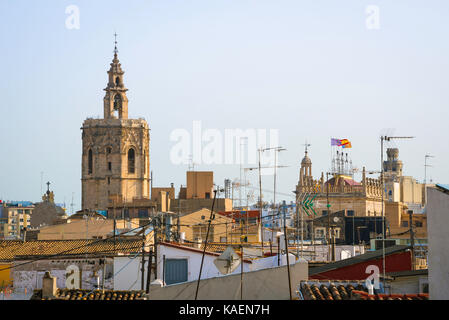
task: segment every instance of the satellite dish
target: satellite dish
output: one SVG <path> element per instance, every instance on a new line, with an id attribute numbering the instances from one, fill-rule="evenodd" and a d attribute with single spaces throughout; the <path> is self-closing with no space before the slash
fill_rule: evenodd
<path id="1" fill-rule="evenodd" d="M 240 264 L 241 260 L 239 255 L 235 253 L 235 252 L 231 246 L 228 246 L 224 252 L 217 258 L 214 261 L 214 263 L 217 268 L 221 274 L 228 274 L 233 272 Z"/>
<path id="2" fill-rule="evenodd" d="M 335 218 L 333 219 L 335 223 L 337 223 L 341 220 L 337 217 L 333 217 Z"/>

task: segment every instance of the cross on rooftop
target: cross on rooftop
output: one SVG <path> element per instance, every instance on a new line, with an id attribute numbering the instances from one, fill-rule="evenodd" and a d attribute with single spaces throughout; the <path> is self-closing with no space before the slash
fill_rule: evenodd
<path id="1" fill-rule="evenodd" d="M 115 45 L 114 49 L 114 53 L 117 54 L 118 50 L 117 49 L 117 34 L 115 31 L 114 35 L 115 41 L 114 40 Z"/>

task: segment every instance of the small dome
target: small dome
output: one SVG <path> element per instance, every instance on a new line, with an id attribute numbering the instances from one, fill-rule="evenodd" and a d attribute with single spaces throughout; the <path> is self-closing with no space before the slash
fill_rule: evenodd
<path id="1" fill-rule="evenodd" d="M 308 156 L 306 151 L 305 154 L 305 155 L 301 162 L 302 165 L 309 164 L 313 163 L 312 162 L 310 158 Z"/>
<path id="2" fill-rule="evenodd" d="M 397 148 L 388 148 L 387 151 L 387 156 L 390 158 L 397 159 L 399 154 L 399 149 Z"/>

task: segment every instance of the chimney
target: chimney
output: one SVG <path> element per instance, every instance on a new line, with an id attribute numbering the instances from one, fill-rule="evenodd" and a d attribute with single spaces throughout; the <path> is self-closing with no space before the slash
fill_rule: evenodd
<path id="1" fill-rule="evenodd" d="M 46 272 L 43 278 L 42 285 L 42 298 L 46 299 L 49 298 L 54 298 L 56 295 L 57 288 L 56 281 L 57 281 L 56 277 L 52 277 L 49 271 L 46 271 Z"/>

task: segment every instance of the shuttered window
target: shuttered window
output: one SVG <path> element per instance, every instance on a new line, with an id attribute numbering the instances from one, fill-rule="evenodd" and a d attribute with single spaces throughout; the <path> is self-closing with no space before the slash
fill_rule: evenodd
<path id="1" fill-rule="evenodd" d="M 167 285 L 172 284 L 184 282 L 188 281 L 188 266 L 187 259 L 165 259 L 165 269 L 164 274 L 165 278 L 165 282 Z"/>

